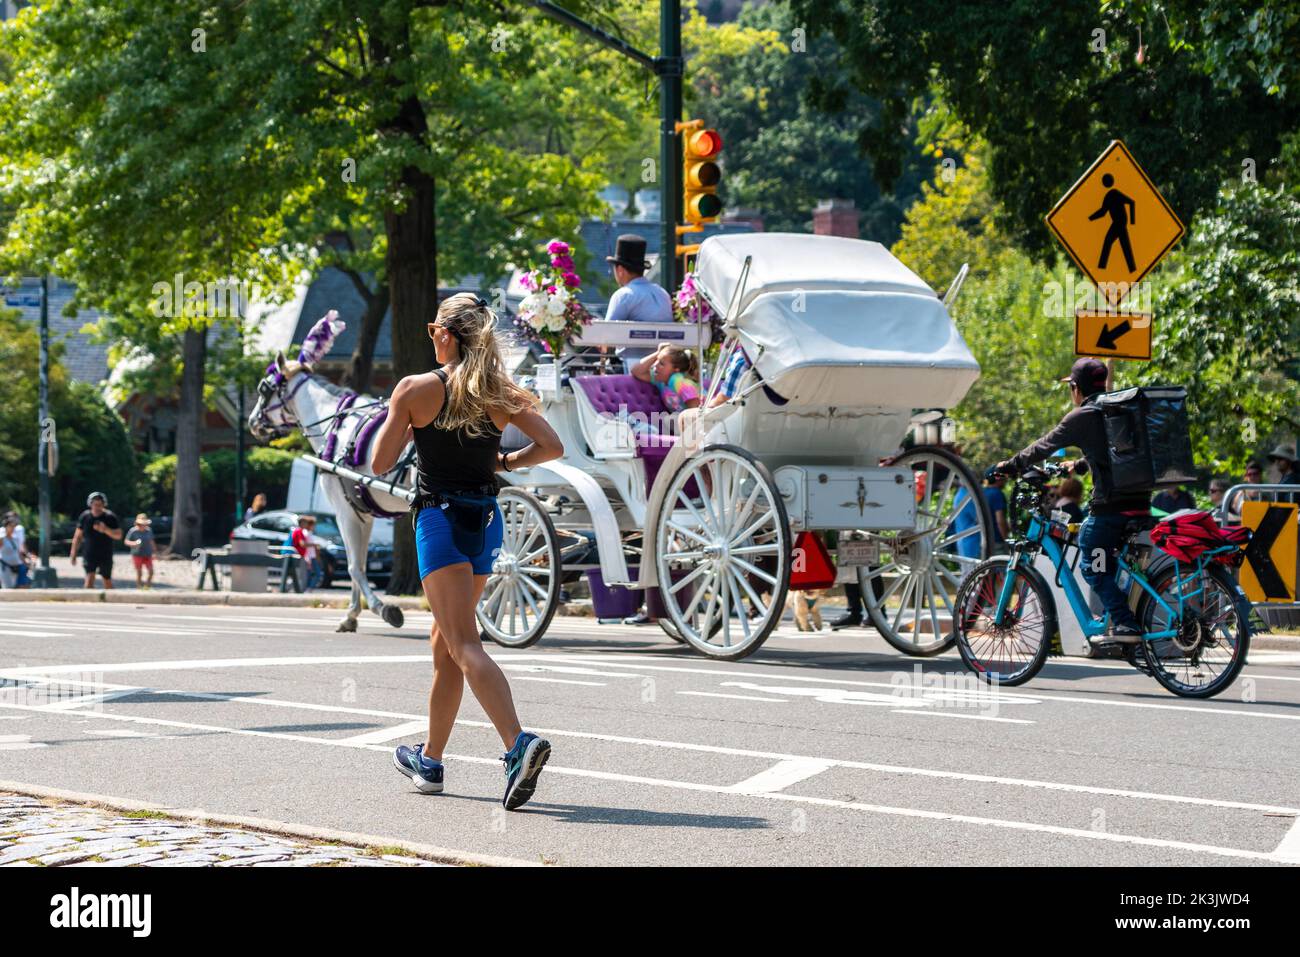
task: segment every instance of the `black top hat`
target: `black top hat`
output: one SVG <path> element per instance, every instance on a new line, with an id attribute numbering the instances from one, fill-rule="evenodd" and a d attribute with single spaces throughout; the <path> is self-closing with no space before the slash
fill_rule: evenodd
<path id="1" fill-rule="evenodd" d="M 636 234 L 624 234 L 617 237 L 615 255 L 605 257 L 606 261 L 611 263 L 620 264 L 634 271 L 644 271 L 650 268 L 650 264 L 645 258 L 647 243 L 645 238 Z"/>

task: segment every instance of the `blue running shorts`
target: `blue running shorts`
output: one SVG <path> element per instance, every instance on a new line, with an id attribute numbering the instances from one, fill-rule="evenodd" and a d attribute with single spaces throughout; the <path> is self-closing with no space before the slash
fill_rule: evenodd
<path id="1" fill-rule="evenodd" d="M 503 517 L 498 504 L 484 533 L 485 543 L 483 551 L 475 558 L 466 557 L 454 544 L 450 521 L 442 508 L 435 506 L 423 508 L 418 512 L 415 535 L 420 579 L 446 566 L 459 563 L 470 563 L 474 575 L 491 575 L 493 562 L 499 553 L 503 539 Z"/>

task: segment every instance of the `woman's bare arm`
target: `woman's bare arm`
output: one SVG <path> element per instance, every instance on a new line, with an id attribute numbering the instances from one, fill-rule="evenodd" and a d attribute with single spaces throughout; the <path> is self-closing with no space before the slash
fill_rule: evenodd
<path id="1" fill-rule="evenodd" d="M 373 443 L 370 461 L 371 471 L 378 476 L 394 468 L 409 438 L 412 423 L 411 416 L 412 393 L 415 384 L 409 376 L 401 380 L 394 390 L 388 406 L 388 414 Z"/>
<path id="2" fill-rule="evenodd" d="M 533 441 L 530 445 L 518 451 L 508 453 L 506 460 L 510 470 L 536 465 L 559 458 L 564 454 L 564 447 L 559 437 L 543 416 L 532 408 L 512 415 L 510 421 Z M 498 471 L 502 470 L 499 462 Z"/>

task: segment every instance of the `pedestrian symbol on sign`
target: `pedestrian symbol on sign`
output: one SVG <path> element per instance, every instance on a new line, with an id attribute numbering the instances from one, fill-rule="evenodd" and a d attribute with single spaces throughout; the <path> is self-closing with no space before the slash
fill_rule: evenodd
<path id="1" fill-rule="evenodd" d="M 1108 189 L 1099 209 L 1089 216 L 1089 220 L 1097 220 L 1109 214 L 1111 224 L 1105 235 L 1098 264 L 1099 271 L 1106 269 L 1113 242 L 1119 242 L 1129 272 L 1137 271 L 1128 232 L 1128 226 L 1136 223 L 1136 205 L 1134 200 L 1113 187 L 1114 177 L 1108 173 L 1102 176 L 1102 185 Z"/>

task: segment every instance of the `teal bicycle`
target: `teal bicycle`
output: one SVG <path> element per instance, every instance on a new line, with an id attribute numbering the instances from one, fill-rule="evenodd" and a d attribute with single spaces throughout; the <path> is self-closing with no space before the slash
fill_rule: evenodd
<path id="1" fill-rule="evenodd" d="M 1048 464 L 1024 472 L 1013 486 L 1013 502 L 1029 515 L 1025 536 L 1010 543 L 1010 555 L 991 558 L 973 568 L 956 595 L 956 642 L 964 663 L 989 684 L 1012 686 L 1027 682 L 1040 672 L 1059 630 L 1056 603 L 1043 575 L 1034 566 L 1037 555 L 1044 554 L 1055 569 L 1056 579 L 1086 637 L 1099 638 L 1109 631 L 1109 616 L 1094 617 L 1075 574 L 1080 558 L 1075 527 L 1053 519 L 1046 480 L 1069 473 L 1068 467 Z M 1249 645 L 1249 605 L 1220 557 L 1236 562 L 1240 553 L 1237 544 L 1207 549 L 1191 564 L 1157 554 L 1147 533 L 1157 520 L 1143 515 L 1132 520 L 1117 556 L 1121 582 L 1128 575 L 1130 603 L 1144 632 L 1136 642 L 1120 645 L 1124 659 L 1177 696 L 1209 699 L 1231 685 L 1244 665 Z M 1066 558 L 1072 547 L 1075 552 L 1073 564 Z"/>

